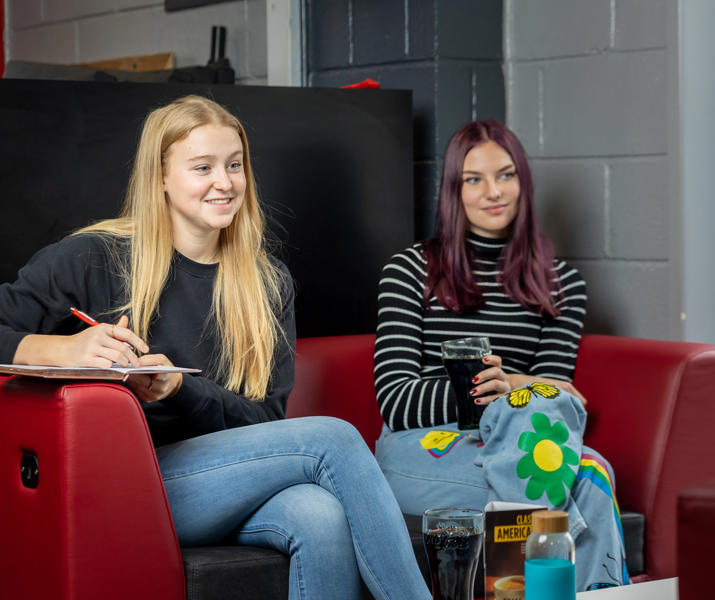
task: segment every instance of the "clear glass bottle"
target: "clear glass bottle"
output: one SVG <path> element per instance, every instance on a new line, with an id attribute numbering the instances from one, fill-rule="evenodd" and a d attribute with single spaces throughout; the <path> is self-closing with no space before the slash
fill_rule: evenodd
<path id="1" fill-rule="evenodd" d="M 526 542 L 526 560 L 539 559 L 563 559 L 575 564 L 575 550 L 574 541 L 569 532 L 569 522 L 568 513 L 561 511 L 539 510 L 532 513 L 532 531 Z"/>

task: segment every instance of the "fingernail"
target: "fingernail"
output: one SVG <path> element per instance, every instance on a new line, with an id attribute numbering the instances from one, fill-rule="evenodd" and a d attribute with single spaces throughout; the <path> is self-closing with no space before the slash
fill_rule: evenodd
<path id="1" fill-rule="evenodd" d="M 483 401 L 479 398 L 477 398 L 474 400 L 475 404 L 481 404 L 482 402 Z"/>
<path id="2" fill-rule="evenodd" d="M 479 376 L 474 376 L 471 381 L 476 384 L 477 383 L 479 382 Z"/>
<path id="3" fill-rule="evenodd" d="M 486 356 L 482 358 L 482 362 L 486 364 L 488 364 L 489 360 L 489 358 L 490 357 Z"/>
<path id="4" fill-rule="evenodd" d="M 477 388 L 474 388 L 470 390 L 469 393 L 471 396 L 477 396 L 479 393 Z"/>

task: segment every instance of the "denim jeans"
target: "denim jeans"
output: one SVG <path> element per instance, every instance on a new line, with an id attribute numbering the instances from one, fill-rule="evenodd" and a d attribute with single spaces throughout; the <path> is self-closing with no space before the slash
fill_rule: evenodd
<path id="1" fill-rule="evenodd" d="M 431 597 L 417 564 L 403 517 L 396 501 L 372 454 L 355 428 L 343 421 L 327 417 L 308 417 L 270 422 L 212 433 L 158 448 L 157 455 L 179 540 L 182 545 L 204 545 L 217 543 L 232 535 L 238 543 L 274 548 L 290 556 L 290 599 L 360 599 L 360 576 L 377 599 L 427 599 Z"/>
<path id="2" fill-rule="evenodd" d="M 376 447 L 376 457 L 404 513 L 421 514 L 426 508 L 453 506 L 483 509 L 488 502 L 495 500 L 532 503 L 568 511 L 572 535 L 576 543 L 577 588 L 581 590 L 628 583 L 620 518 L 615 498 L 612 468 L 601 455 L 581 443 L 586 415 L 579 401 L 563 390 L 557 398 L 543 398 L 535 395 L 527 405 L 513 408 L 503 396 L 489 405 L 480 421 L 480 430 L 459 431 L 456 422 L 436 427 L 393 432 L 385 426 Z M 536 451 L 526 441 L 537 442 L 536 428 L 533 419 L 535 413 L 542 415 L 549 427 L 542 430 L 543 435 L 554 437 L 561 448 L 555 456 L 572 458 L 561 472 L 569 482 L 556 488 L 564 496 L 527 493 L 530 476 L 520 477 L 518 465 L 524 457 Z M 559 421 L 560 435 L 550 428 Z"/>

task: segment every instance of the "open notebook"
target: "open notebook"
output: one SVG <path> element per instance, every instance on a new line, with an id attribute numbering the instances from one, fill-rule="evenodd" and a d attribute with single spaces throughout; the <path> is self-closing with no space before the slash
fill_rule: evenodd
<path id="1" fill-rule="evenodd" d="M 62 367 L 44 366 L 0 364 L 0 373 L 7 374 L 25 375 L 46 378 L 87 379 L 126 380 L 130 374 L 150 374 L 180 372 L 185 373 L 198 373 L 201 369 L 168 366 L 124 367 L 119 366 L 108 368 L 78 367 Z"/>

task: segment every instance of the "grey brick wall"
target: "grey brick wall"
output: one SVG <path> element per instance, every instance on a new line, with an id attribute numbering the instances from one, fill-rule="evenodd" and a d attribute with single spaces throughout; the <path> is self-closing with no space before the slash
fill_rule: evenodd
<path id="1" fill-rule="evenodd" d="M 227 55 L 235 71 L 239 83 L 265 83 L 267 76 L 266 25 L 266 0 L 239 0 L 169 13 L 165 12 L 163 0 L 4 0 L 8 7 L 9 49 L 7 60 L 68 64 L 172 51 L 179 67 L 205 64 L 209 58 L 211 26 L 222 25 L 227 27 Z"/>
<path id="2" fill-rule="evenodd" d="M 671 92 L 678 76 L 671 68 L 676 48 L 667 32 L 675 15 L 665 0 L 540 0 L 536 2 L 505 1 L 505 52 L 507 76 L 507 121 L 524 142 L 534 171 L 538 214 L 547 233 L 555 240 L 558 252 L 581 271 L 588 281 L 589 297 L 588 331 L 649 338 L 681 339 L 681 307 L 671 287 L 678 284 L 678 226 L 672 210 L 678 186 L 671 176 L 676 152 L 668 133 L 670 123 L 677 115 Z"/>
<path id="3" fill-rule="evenodd" d="M 502 0 L 324 0 L 306 0 L 307 60 L 308 83 L 312 86 L 339 86 L 357 82 L 369 77 L 380 82 L 382 88 L 412 90 L 414 125 L 415 234 L 418 238 L 432 234 L 441 163 L 448 139 L 459 126 L 474 118 L 505 117 L 504 81 L 502 69 Z"/>

